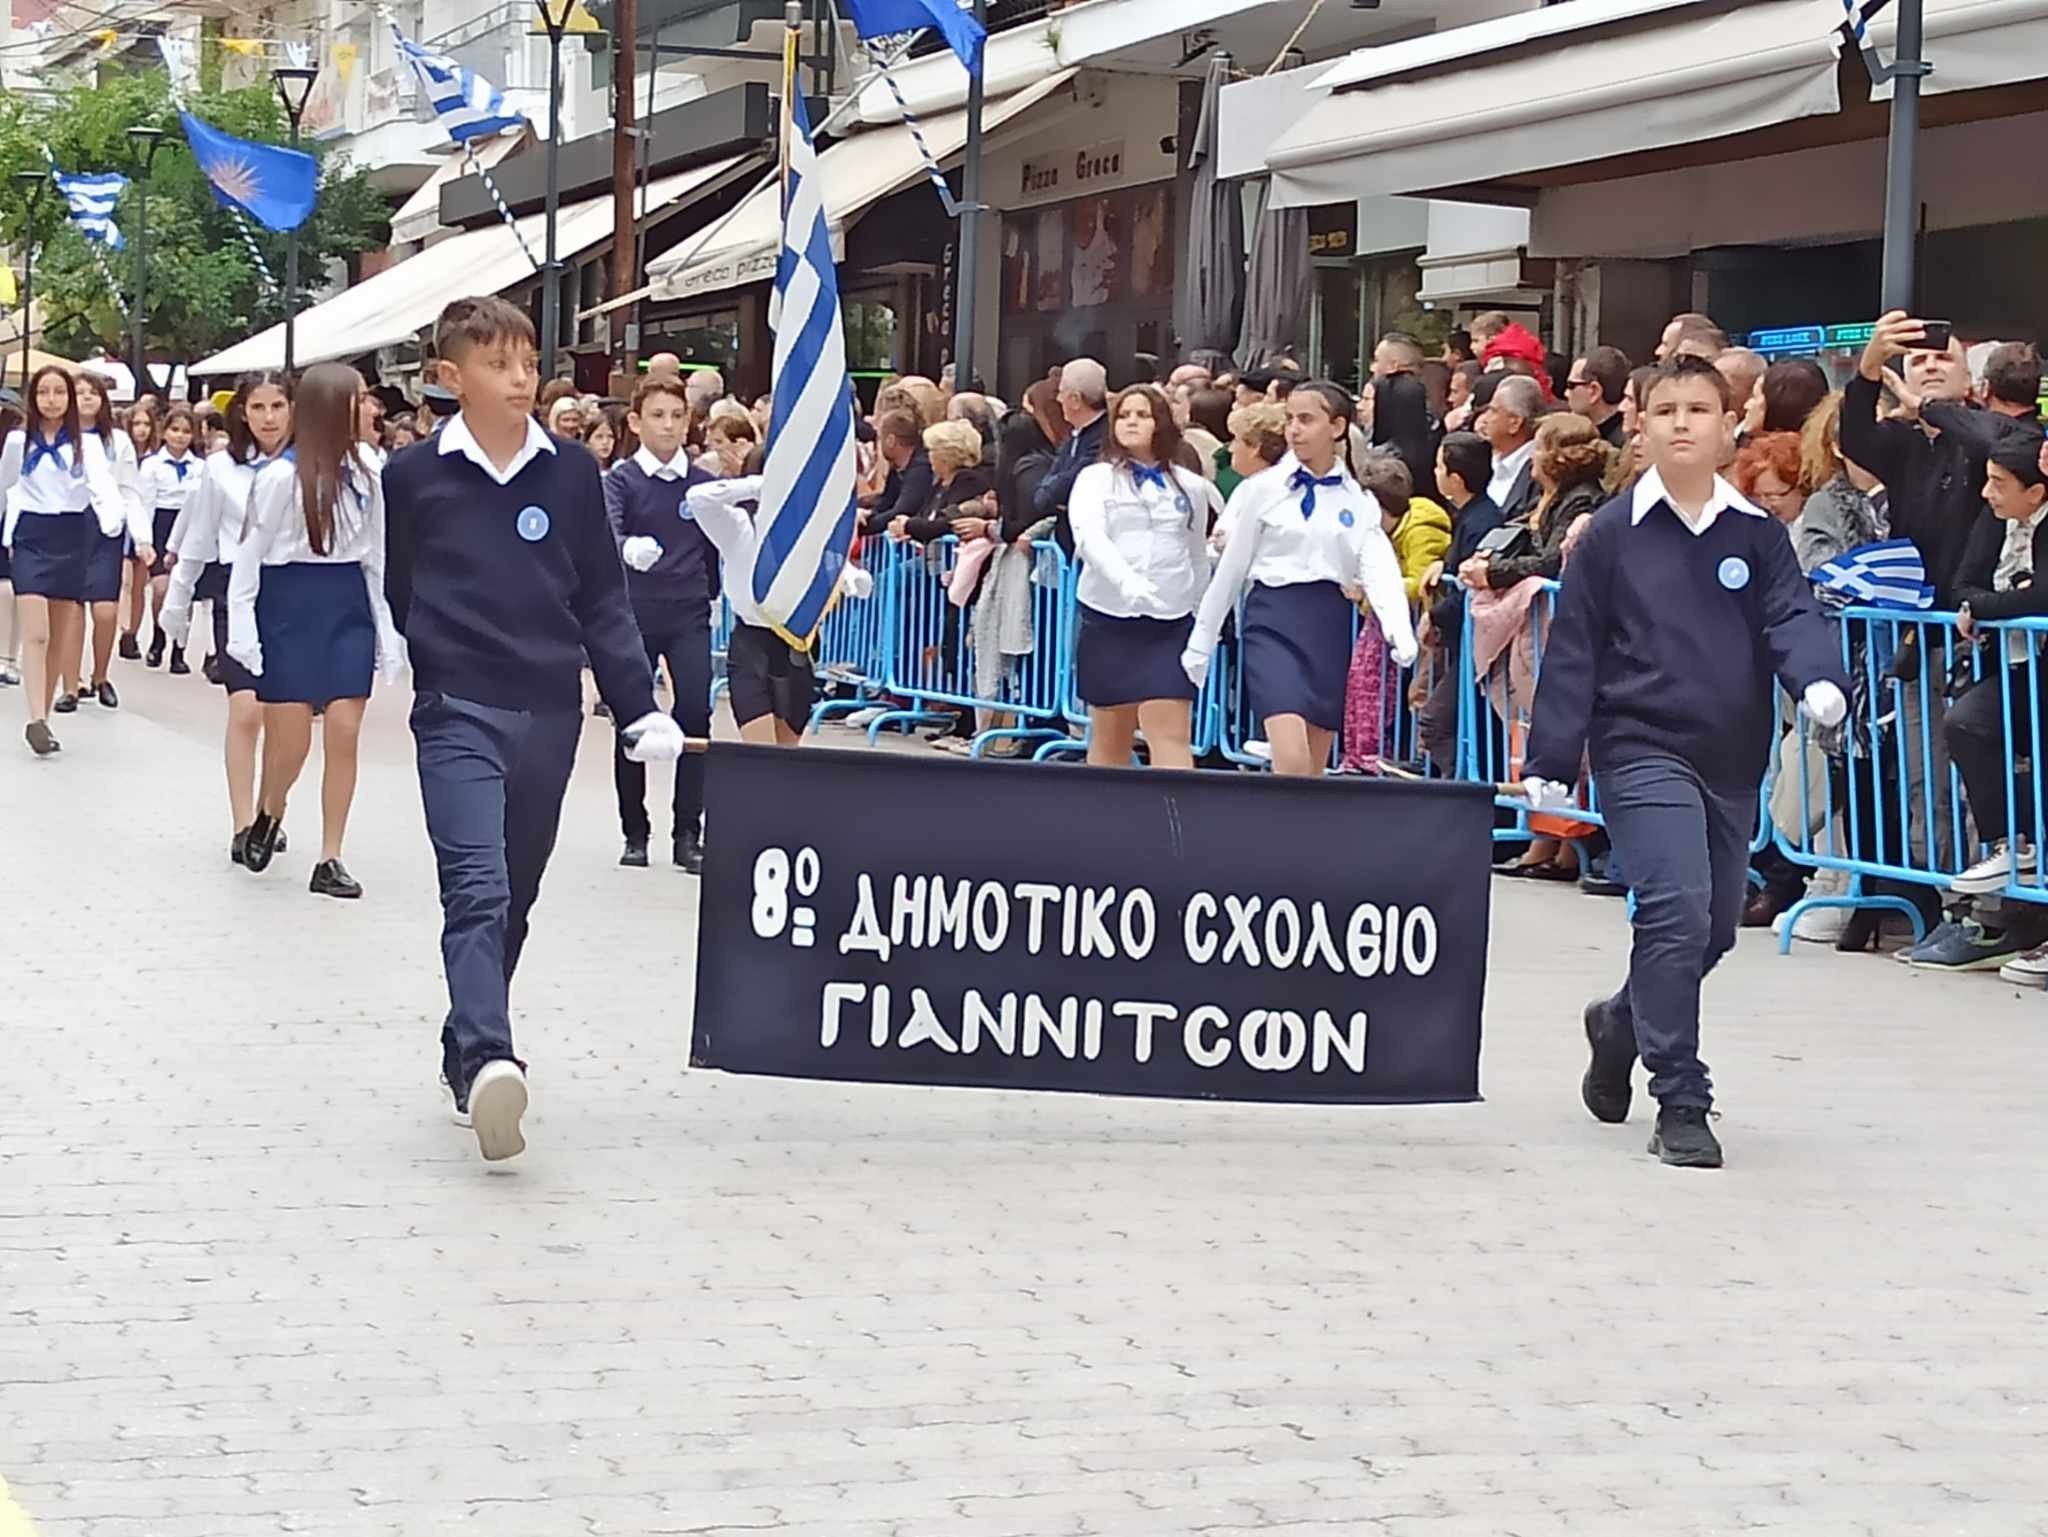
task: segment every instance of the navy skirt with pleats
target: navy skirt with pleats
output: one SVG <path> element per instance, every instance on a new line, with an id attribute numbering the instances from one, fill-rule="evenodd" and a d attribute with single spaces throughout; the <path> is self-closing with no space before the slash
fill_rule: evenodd
<path id="1" fill-rule="evenodd" d="M 86 593 L 89 542 L 101 537 L 91 513 L 42 514 L 24 511 L 18 519 L 12 548 L 11 577 L 16 594 L 80 602 Z"/>
<path id="2" fill-rule="evenodd" d="M 83 600 L 94 603 L 116 602 L 121 594 L 124 567 L 129 554 L 128 535 L 124 532 L 109 536 L 100 531 L 97 521 L 91 522 Z"/>
<path id="3" fill-rule="evenodd" d="M 369 697 L 376 659 L 376 629 L 363 570 L 357 563 L 295 562 L 264 567 L 256 607 L 264 671 L 255 679 L 257 696 L 266 703 L 303 703 L 323 707 L 332 700 Z"/>
<path id="4" fill-rule="evenodd" d="M 1335 582 L 1319 582 L 1278 586 L 1254 585 L 1245 599 L 1241 643 L 1247 697 L 1256 719 L 1292 714 L 1304 717 L 1311 725 L 1334 731 L 1342 727 L 1349 664 L 1352 650 L 1354 606 Z"/>
<path id="5" fill-rule="evenodd" d="M 1156 700 L 1193 700 L 1197 694 L 1180 661 L 1192 632 L 1193 615 L 1171 620 L 1148 617 L 1112 617 L 1081 604 L 1074 659 L 1078 694 L 1089 705 L 1105 709 Z"/>

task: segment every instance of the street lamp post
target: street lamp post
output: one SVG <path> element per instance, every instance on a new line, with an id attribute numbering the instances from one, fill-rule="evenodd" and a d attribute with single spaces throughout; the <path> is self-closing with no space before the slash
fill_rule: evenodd
<path id="1" fill-rule="evenodd" d="M 287 65 L 272 69 L 273 81 L 288 116 L 290 127 L 290 147 L 295 151 L 300 148 L 301 123 L 318 71 L 315 67 Z M 284 370 L 288 376 L 295 368 L 295 322 L 299 303 L 298 228 L 287 231 Z"/>
<path id="2" fill-rule="evenodd" d="M 127 135 L 135 150 L 137 161 L 137 174 L 134 180 L 138 213 L 135 270 L 134 326 L 132 367 L 138 399 L 149 387 L 146 358 L 147 270 L 147 185 L 155 157 L 166 137 L 161 129 L 139 124 L 127 129 Z"/>
<path id="3" fill-rule="evenodd" d="M 16 173 L 14 181 L 28 202 L 24 228 L 24 274 L 21 311 L 22 341 L 21 386 L 26 399 L 30 375 L 30 344 L 32 332 L 33 271 L 36 248 L 36 221 L 43 198 L 51 185 L 48 170 L 24 170 Z M 33 401 L 28 401 L 30 417 L 33 421 Z"/>
<path id="4" fill-rule="evenodd" d="M 542 355 L 541 378 L 544 385 L 555 377 L 559 340 L 560 272 L 558 258 L 559 184 L 559 153 L 561 138 L 562 87 L 560 56 L 571 0 L 536 0 L 549 42 L 549 135 L 546 154 L 545 220 L 545 259 L 542 277 Z"/>

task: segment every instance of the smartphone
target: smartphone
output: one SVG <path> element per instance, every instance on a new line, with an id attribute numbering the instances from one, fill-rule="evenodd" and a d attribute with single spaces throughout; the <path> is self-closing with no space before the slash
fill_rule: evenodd
<path id="1" fill-rule="evenodd" d="M 1926 320 L 1922 322 L 1924 329 L 1924 337 L 1913 345 L 1913 350 L 1928 350 L 1945 352 L 1950 348 L 1952 337 L 1952 323 L 1945 320 Z"/>

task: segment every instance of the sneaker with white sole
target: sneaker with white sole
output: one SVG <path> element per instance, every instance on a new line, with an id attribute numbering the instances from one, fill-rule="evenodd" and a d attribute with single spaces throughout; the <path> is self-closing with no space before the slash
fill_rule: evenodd
<path id="1" fill-rule="evenodd" d="M 2038 988 L 2048 988 L 2048 944 L 2043 944 L 2025 952 L 2002 965 L 1999 972 L 2001 979 L 2014 984 Z"/>
<path id="2" fill-rule="evenodd" d="M 1849 909 L 1831 907 L 1827 908 L 1810 908 L 1800 913 L 1792 935 L 1797 940 L 1831 945 L 1840 938 L 1849 923 Z M 1774 937 L 1782 937 L 1790 912 L 1780 913 L 1773 921 L 1772 930 Z"/>
<path id="3" fill-rule="evenodd" d="M 485 1063 L 472 1078 L 466 1102 L 471 1122 L 478 1140 L 481 1156 L 487 1161 L 501 1161 L 518 1155 L 526 1146 L 519 1124 L 529 1102 L 523 1069 L 514 1061 L 501 1059 Z"/>
<path id="4" fill-rule="evenodd" d="M 2009 931 L 1993 933 L 1972 917 L 1959 923 L 1945 922 L 1921 944 L 1901 954 L 1906 964 L 1917 969 L 1951 971 L 1994 970 L 2018 956 L 2023 948 L 2020 940 Z"/>
<path id="5" fill-rule="evenodd" d="M 2012 877 L 2015 867 L 2013 849 L 2016 844 L 2018 875 L 2031 876 L 2036 870 L 2036 852 L 2026 840 L 2001 840 L 1996 842 L 1990 855 L 1967 868 L 1953 879 L 1950 889 L 1958 894 L 1983 895 L 1995 893 L 2003 889 Z"/>
<path id="6" fill-rule="evenodd" d="M 444 1073 L 441 1078 L 441 1086 L 450 1097 L 450 1119 L 454 1125 L 468 1129 L 472 1124 L 468 1106 L 468 1093 L 466 1088 L 459 1087 Z"/>

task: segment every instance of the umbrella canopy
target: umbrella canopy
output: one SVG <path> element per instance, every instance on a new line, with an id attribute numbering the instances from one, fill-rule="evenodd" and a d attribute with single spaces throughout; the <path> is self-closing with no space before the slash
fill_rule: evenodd
<path id="1" fill-rule="evenodd" d="M 1203 349 L 1230 352 L 1238 337 L 1245 293 L 1243 203 L 1238 185 L 1218 178 L 1216 167 L 1220 91 L 1228 76 L 1231 56 L 1220 51 L 1212 55 L 1204 82 L 1200 115 L 1187 160 L 1193 176 L 1182 277 L 1177 292 L 1174 325 L 1184 355 Z"/>
<path id="2" fill-rule="evenodd" d="M 20 389 L 25 382 L 22 350 L 17 346 L 0 355 L 0 382 Z M 27 378 L 44 367 L 54 365 L 76 373 L 79 366 L 76 362 L 31 347 L 27 354 Z"/>
<path id="3" fill-rule="evenodd" d="M 1260 182 L 1256 193 L 1259 206 L 1248 262 L 1245 311 L 1238 355 L 1245 368 L 1257 368 L 1282 354 L 1305 357 L 1312 290 L 1308 209 L 1270 207 L 1270 183 Z"/>

